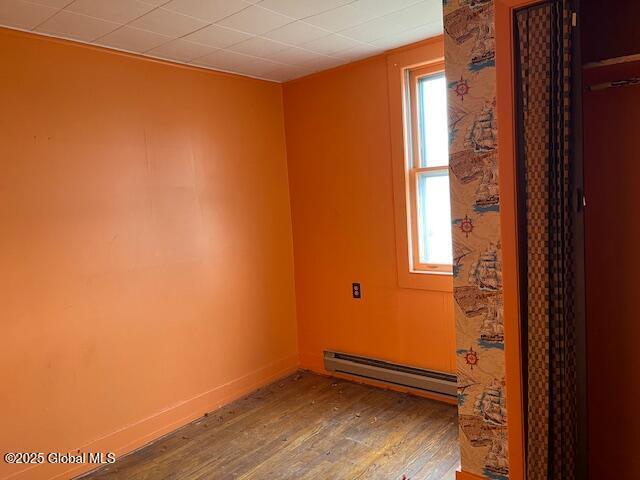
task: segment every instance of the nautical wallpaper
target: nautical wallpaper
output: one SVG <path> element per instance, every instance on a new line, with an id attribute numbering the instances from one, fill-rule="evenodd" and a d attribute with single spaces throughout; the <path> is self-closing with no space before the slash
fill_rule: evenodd
<path id="1" fill-rule="evenodd" d="M 454 277 L 459 419 L 462 470 L 492 479 L 508 479 L 507 434 L 507 415 L 505 401 L 505 373 L 503 307 L 498 180 L 494 16 L 493 0 L 444 0 L 445 66 L 448 85 L 450 148 L 450 183 L 453 221 Z"/>

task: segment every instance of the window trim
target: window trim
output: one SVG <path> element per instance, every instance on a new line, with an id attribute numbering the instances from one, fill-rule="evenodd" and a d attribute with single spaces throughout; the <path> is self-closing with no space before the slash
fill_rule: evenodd
<path id="1" fill-rule="evenodd" d="M 452 274 L 452 264 L 446 264 L 426 263 L 420 262 L 419 250 L 420 246 L 418 240 L 419 236 L 418 227 L 419 220 L 418 219 L 417 202 L 419 175 L 423 173 L 440 172 L 446 171 L 448 177 L 449 171 L 448 166 L 438 166 L 434 167 L 426 167 L 410 168 L 408 173 L 409 177 L 409 202 L 408 209 L 410 214 L 409 227 L 410 232 L 409 241 L 411 245 L 411 255 L 409 263 L 410 267 L 410 271 L 423 274 Z"/>
<path id="2" fill-rule="evenodd" d="M 409 231 L 410 255 L 409 264 L 411 272 L 423 274 L 427 273 L 452 274 L 452 264 L 421 263 L 419 253 L 418 210 L 417 206 L 418 186 L 419 177 L 421 173 L 436 172 L 446 172 L 448 177 L 449 173 L 448 164 L 434 167 L 421 167 L 422 149 L 422 141 L 419 125 L 419 117 L 421 108 L 419 104 L 418 83 L 423 78 L 444 75 L 444 64 L 435 64 L 405 69 L 406 82 L 404 88 L 405 101 L 404 108 L 404 115 L 406 119 L 404 136 L 406 142 L 411 137 L 411 145 L 406 145 L 405 166 L 408 177 L 409 201 L 407 208 L 409 213 L 408 226 Z M 412 103 L 407 105 L 407 100 Z"/>
<path id="3" fill-rule="evenodd" d="M 399 287 L 436 291 L 453 292 L 453 280 L 451 271 L 417 271 L 412 268 L 411 261 L 410 241 L 412 233 L 410 229 L 411 201 L 409 197 L 410 183 L 417 181 L 417 177 L 408 174 L 407 165 L 413 142 L 405 142 L 405 132 L 409 131 L 406 103 L 408 80 L 407 72 L 411 69 L 419 68 L 431 74 L 444 71 L 444 54 L 443 37 L 439 36 L 427 40 L 416 46 L 391 52 L 387 56 L 388 88 L 390 121 L 391 149 L 395 219 L 397 274 Z"/>

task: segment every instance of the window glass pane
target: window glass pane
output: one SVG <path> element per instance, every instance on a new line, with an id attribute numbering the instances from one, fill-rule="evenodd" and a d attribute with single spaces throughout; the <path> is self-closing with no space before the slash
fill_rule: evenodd
<path id="1" fill-rule="evenodd" d="M 420 173 L 417 180 L 418 220 L 419 262 L 427 264 L 452 264 L 452 250 L 449 181 L 448 170 Z"/>
<path id="2" fill-rule="evenodd" d="M 418 82 L 418 113 L 420 148 L 420 167 L 426 167 L 448 165 L 448 137 L 447 114 L 447 102 L 446 81 L 443 74 L 420 78 Z"/>

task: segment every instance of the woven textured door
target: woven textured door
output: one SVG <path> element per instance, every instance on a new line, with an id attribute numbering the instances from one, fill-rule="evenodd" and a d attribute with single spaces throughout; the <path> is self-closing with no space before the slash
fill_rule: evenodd
<path id="1" fill-rule="evenodd" d="M 518 166 L 519 176 L 519 237 L 522 315 L 523 323 L 526 400 L 526 452 L 528 480 L 557 479 L 570 480 L 575 478 L 576 429 L 576 377 L 575 302 L 572 200 L 571 97 L 571 48 L 572 12 L 567 2 L 559 0 L 540 4 L 517 11 L 515 16 L 517 101 L 519 116 L 518 134 L 519 138 Z"/>

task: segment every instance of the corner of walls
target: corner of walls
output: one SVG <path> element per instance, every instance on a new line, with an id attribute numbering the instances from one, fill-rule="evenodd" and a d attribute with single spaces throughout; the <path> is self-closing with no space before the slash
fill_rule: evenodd
<path id="1" fill-rule="evenodd" d="M 285 173 L 287 189 L 287 201 L 288 207 L 287 212 L 290 231 L 289 237 L 291 254 L 291 276 L 293 280 L 293 310 L 295 334 L 296 341 L 295 348 L 295 352 L 298 368 L 302 368 L 300 341 L 300 332 L 298 314 L 298 298 L 296 284 L 296 272 L 295 249 L 292 206 L 292 195 L 290 174 L 289 155 L 288 143 L 287 141 L 285 91 L 287 83 L 278 83 L 278 87 L 280 98 L 280 106 L 281 110 L 280 119 L 283 138 L 285 164 L 286 166 Z"/>

